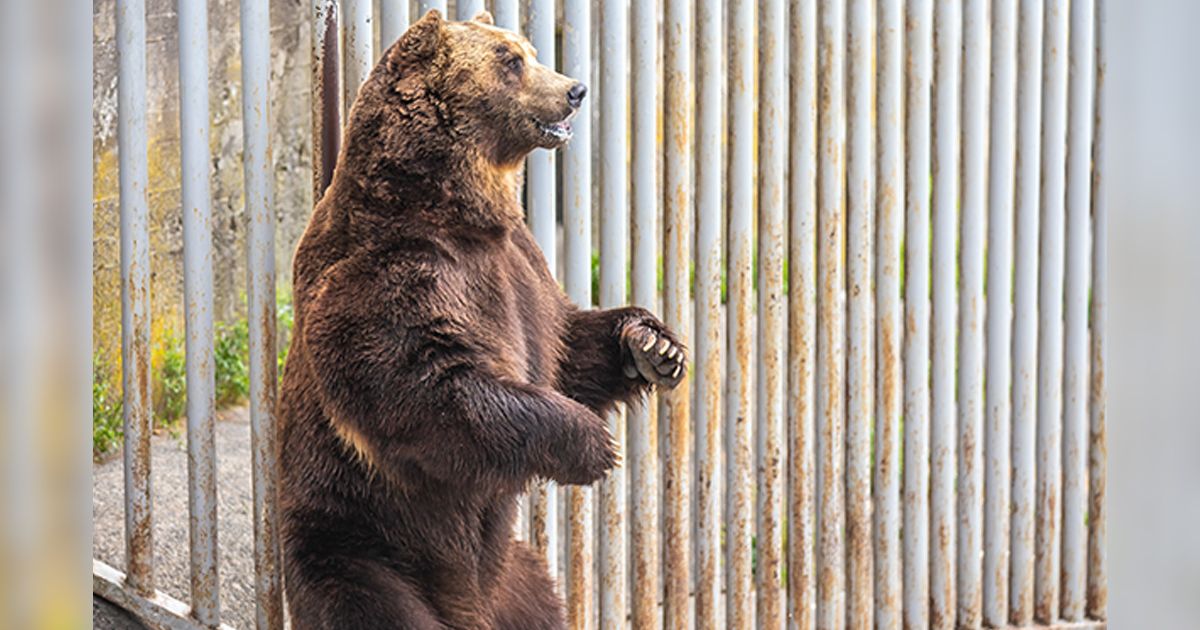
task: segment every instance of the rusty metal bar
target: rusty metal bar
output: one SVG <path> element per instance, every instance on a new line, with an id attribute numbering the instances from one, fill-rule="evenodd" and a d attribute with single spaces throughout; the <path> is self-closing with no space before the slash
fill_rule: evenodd
<path id="1" fill-rule="evenodd" d="M 388 49 L 407 30 L 410 20 L 410 0 L 380 0 L 379 10 L 380 26 L 380 54 Z"/>
<path id="2" fill-rule="evenodd" d="M 984 360 L 984 290 L 988 157 L 988 108 L 990 35 L 988 14 L 991 3 L 985 0 L 970 0 L 965 3 L 962 40 L 962 150 L 959 249 L 960 293 L 958 307 L 959 327 L 957 373 L 958 390 L 957 471 L 957 571 L 956 576 L 957 628 L 980 628 L 982 621 L 983 492 Z"/>
<path id="3" fill-rule="evenodd" d="M 208 35 L 207 4 L 204 0 L 179 0 L 177 10 L 179 43 L 181 176 L 181 203 L 184 245 L 184 283 L 186 324 L 187 420 L 190 585 L 193 616 L 204 626 L 219 624 L 220 612 L 217 547 L 217 497 L 215 451 L 215 375 L 213 359 L 213 297 L 212 220 L 209 179 Z"/>
<path id="4" fill-rule="evenodd" d="M 337 0 L 312 0 L 313 15 L 311 45 L 313 152 L 313 201 L 315 205 L 329 186 L 339 151 L 341 136 L 341 111 L 339 103 L 339 87 L 338 4 Z"/>
<path id="5" fill-rule="evenodd" d="M 665 322 L 688 344 L 690 339 L 689 263 L 691 259 L 690 237 L 693 225 L 690 212 L 692 203 L 691 168 L 693 158 L 691 130 L 694 109 L 692 31 L 692 3 L 684 0 L 666 0 L 664 21 L 664 190 L 663 247 L 664 263 L 663 285 Z M 675 389 L 659 395 L 667 433 L 666 464 L 664 471 L 664 623 L 667 628 L 689 628 L 690 563 L 690 502 L 689 477 L 691 464 L 690 407 L 690 379 L 686 378 Z"/>
<path id="6" fill-rule="evenodd" d="M 538 148 L 528 157 L 527 210 L 530 227 L 552 273 L 556 272 L 556 231 L 555 152 Z M 550 481 L 535 483 L 529 494 L 531 530 L 529 538 L 533 546 L 544 558 L 552 576 L 558 575 L 558 550 L 559 546 L 558 525 L 558 493 L 556 484 Z M 531 0 L 527 6 L 527 34 L 533 46 L 537 49 L 539 62 L 551 68 L 556 68 L 555 23 L 555 3 L 551 0 Z M 422 13 L 433 3 L 422 0 Z"/>
<path id="7" fill-rule="evenodd" d="M 1043 56 L 1041 195 L 1041 228 L 1039 281 L 1037 451 L 1037 478 L 1034 617 L 1045 624 L 1056 620 L 1059 614 L 1061 553 L 1061 526 L 1063 333 L 1065 188 L 1067 120 L 1067 56 L 1069 17 L 1067 0 L 1048 0 L 1045 6 L 1045 38 Z"/>
<path id="8" fill-rule="evenodd" d="M 870 0 L 852 0 L 848 5 L 848 36 L 847 201 L 847 311 L 846 508 L 848 628 L 869 628 L 873 626 L 873 605 L 871 507 L 871 438 L 874 409 L 873 284 L 873 173 L 874 95 L 873 91 L 874 59 L 874 2 Z"/>
<path id="9" fill-rule="evenodd" d="M 585 98 L 573 122 L 574 136 L 563 150 L 563 188 L 562 195 L 565 269 L 564 283 L 567 294 L 581 308 L 590 308 L 592 303 L 591 278 L 592 230 L 591 99 Z M 585 486 L 567 487 L 567 574 L 566 589 L 569 626 L 578 629 L 595 627 L 595 575 L 594 556 L 595 534 L 593 489 Z M 562 45 L 563 49 L 563 73 L 586 83 L 591 75 L 591 25 L 590 2 L 586 0 L 565 0 L 564 5 Z"/>
<path id="10" fill-rule="evenodd" d="M 627 300 L 627 249 L 629 232 L 628 168 L 628 122 L 627 105 L 628 91 L 629 5 L 623 0 L 606 0 L 601 5 L 600 86 L 600 176 L 601 180 L 600 303 L 602 307 L 611 308 L 625 305 Z M 625 542 L 627 489 L 625 468 L 618 465 L 599 486 L 600 523 L 599 536 L 599 627 L 605 630 L 624 628 L 627 611 L 627 554 Z M 626 453 L 626 409 L 622 408 L 609 414 L 609 428 L 622 453 Z"/>
<path id="11" fill-rule="evenodd" d="M 784 474 L 785 348 L 786 305 L 783 282 L 786 235 L 784 203 L 786 135 L 779 132 L 787 125 L 786 76 L 787 33 L 786 8 L 783 0 L 760 0 L 758 55 L 759 78 L 758 231 L 758 371 L 756 377 L 759 403 L 756 416 L 757 448 L 756 625 L 761 628 L 782 628 L 787 614 L 783 592 L 783 514 L 786 483 Z"/>
<path id="12" fill-rule="evenodd" d="M 631 90 L 632 101 L 631 164 L 632 206 L 631 238 L 632 264 L 631 292 L 634 304 L 655 310 L 658 301 L 656 277 L 658 241 L 657 220 L 660 198 L 657 185 L 657 144 L 659 105 L 657 94 L 658 70 L 658 1 L 654 0 L 632 2 L 631 17 L 632 41 Z M 655 629 L 663 627 L 658 605 L 661 593 L 660 568 L 658 456 L 658 429 L 656 401 L 652 395 L 645 405 L 632 407 L 628 413 L 629 435 L 628 455 L 630 470 L 630 547 L 631 617 L 633 628 Z"/>
<path id="13" fill-rule="evenodd" d="M 959 0 L 936 0 L 934 20 L 934 119 L 932 169 L 933 185 L 932 208 L 932 270 L 933 308 L 932 312 L 930 450 L 930 537 L 930 628 L 953 628 L 955 624 L 955 489 L 956 457 L 955 344 L 958 307 L 956 296 L 957 257 L 956 252 L 959 169 L 959 75 L 962 19 Z"/>
<path id="14" fill-rule="evenodd" d="M 276 389 L 277 384 L 275 260 L 275 209 L 273 203 L 274 175 L 270 152 L 270 10 L 268 0 L 244 0 L 241 4 L 241 30 L 243 100 L 244 166 L 247 236 L 247 290 L 250 356 L 250 408 L 252 456 L 256 613 L 256 627 L 260 630 L 282 630 L 283 613 L 277 482 Z"/>
<path id="15" fill-rule="evenodd" d="M 903 89 L 902 42 L 904 27 L 903 3 L 899 0 L 883 0 L 878 6 L 877 47 L 878 71 L 877 92 L 876 198 L 875 292 L 876 308 L 876 410 L 873 504 L 874 530 L 874 623 L 877 630 L 898 630 L 901 626 L 901 600 L 902 588 L 900 545 L 900 468 L 902 413 L 902 390 L 901 338 L 903 334 L 902 301 L 900 277 L 902 259 L 904 178 Z"/>
<path id="16" fill-rule="evenodd" d="M 1016 100 L 1017 2 L 992 4 L 992 22 L 988 196 L 986 353 L 985 392 L 986 450 L 985 499 L 983 516 L 982 621 L 991 628 L 1007 624 L 1011 493 L 1011 361 L 1014 175 L 1015 168 Z"/>
<path id="17" fill-rule="evenodd" d="M 907 159 L 905 177 L 906 201 L 905 271 L 904 400 L 904 522 L 903 526 L 904 626 L 910 628 L 929 627 L 930 586 L 929 575 L 929 513 L 930 309 L 930 105 L 932 74 L 932 0 L 909 0 L 907 7 L 907 76 L 906 125 Z"/>
<path id="18" fill-rule="evenodd" d="M 818 11 L 818 142 L 819 154 L 817 200 L 818 222 L 818 264 L 816 397 L 817 447 L 818 544 L 817 627 L 828 630 L 844 628 L 846 624 L 844 449 L 845 443 L 845 279 L 844 249 L 846 236 L 844 71 L 845 9 L 839 2 L 820 3 Z"/>
<path id="19" fill-rule="evenodd" d="M 200 630 L 204 628 L 217 628 L 217 630 L 232 630 L 231 626 L 222 623 L 216 626 L 204 626 L 195 620 L 187 604 L 161 591 L 155 590 L 147 594 L 138 594 L 125 586 L 129 583 L 126 575 L 117 569 L 93 558 L 92 563 L 92 574 L 93 594 L 133 614 L 138 620 L 146 623 L 153 628 L 168 628 L 172 630 Z"/>
<path id="20" fill-rule="evenodd" d="M 419 0 L 418 5 L 418 19 L 426 14 L 429 10 L 438 10 L 443 17 L 447 17 L 447 0 Z M 532 0 L 536 2 L 538 0 Z"/>
<path id="21" fill-rule="evenodd" d="M 1080 621 L 1084 618 L 1087 578 L 1087 475 L 1089 382 L 1090 378 L 1088 336 L 1088 296 L 1090 285 L 1091 176 L 1093 107 L 1092 94 L 1094 76 L 1092 31 L 1094 6 L 1092 0 L 1074 0 L 1070 5 L 1068 134 L 1066 194 L 1065 358 L 1063 378 L 1064 398 L 1063 423 L 1062 569 L 1061 618 L 1067 621 Z"/>
<path id="22" fill-rule="evenodd" d="M 456 19 L 462 21 L 469 20 L 475 17 L 476 15 L 485 10 L 485 4 L 484 0 L 457 0 L 456 5 Z"/>
<path id="23" fill-rule="evenodd" d="M 730 0 L 728 35 L 729 45 L 729 128 L 728 267 L 727 271 L 729 360 L 726 371 L 727 393 L 725 532 L 726 546 L 726 624 L 729 629 L 749 630 L 754 624 L 752 584 L 753 498 L 753 437 L 754 398 L 751 392 L 754 348 L 752 267 L 753 263 L 754 161 L 752 150 L 754 138 L 754 66 L 755 0 Z"/>
<path id="24" fill-rule="evenodd" d="M 799 630 L 813 629 L 816 610 L 816 454 L 814 386 L 816 303 L 816 272 L 817 82 L 817 2 L 813 0 L 792 2 L 790 20 L 790 61 L 789 216 L 788 389 L 789 459 L 788 616 Z M 746 117 L 753 113 L 747 108 Z"/>
<path id="25" fill-rule="evenodd" d="M 1107 316 L 1107 198 L 1104 193 L 1106 129 L 1104 125 L 1107 59 L 1106 42 L 1106 0 L 1096 0 L 1093 25 L 1095 44 L 1093 145 L 1092 150 L 1092 235 L 1090 371 L 1089 404 L 1089 437 L 1088 474 L 1089 480 L 1088 539 L 1087 616 L 1092 619 L 1107 620 L 1107 566 L 1106 525 L 1107 513 L 1106 496 L 1107 460 L 1106 417 L 1106 380 L 1105 376 Z"/>
<path id="26" fill-rule="evenodd" d="M 519 10 L 519 4 L 518 0 L 493 0 L 493 14 L 494 20 L 497 26 L 516 32 L 520 31 Z"/>
<path id="27" fill-rule="evenodd" d="M 359 89 L 369 74 L 373 64 L 372 43 L 372 0 L 341 0 L 344 8 L 344 34 L 343 49 L 344 55 L 343 108 L 345 120 L 349 120 L 349 113 Z"/>
<path id="28" fill-rule="evenodd" d="M 696 455 L 695 506 L 696 551 L 695 624 L 700 628 L 719 627 L 722 583 L 720 570 L 721 528 L 722 387 L 723 381 L 721 312 L 723 167 L 722 160 L 722 100 L 724 85 L 722 36 L 723 18 L 719 5 L 700 3 L 697 7 L 697 38 L 696 199 L 696 305 L 695 366 L 696 387 L 695 408 Z"/>
<path id="29" fill-rule="evenodd" d="M 120 255 L 122 292 L 122 376 L 123 380 L 126 577 L 128 584 L 137 594 L 145 596 L 154 592 L 150 458 L 150 439 L 152 430 L 150 340 L 150 269 L 146 110 L 146 16 L 144 0 L 118 0 L 116 7 L 118 70 L 118 133 L 120 205 Z"/>
<path id="30" fill-rule="evenodd" d="M 1033 616 L 1034 566 L 1033 557 L 1036 456 L 1038 305 L 1037 297 L 1038 283 L 1039 196 L 1041 103 L 1042 0 L 1022 0 L 1019 13 L 1017 100 L 1016 206 L 1014 276 L 1014 307 L 1012 377 L 1012 478 L 1011 565 L 1009 607 L 1010 623 L 1018 626 L 1031 625 Z"/>

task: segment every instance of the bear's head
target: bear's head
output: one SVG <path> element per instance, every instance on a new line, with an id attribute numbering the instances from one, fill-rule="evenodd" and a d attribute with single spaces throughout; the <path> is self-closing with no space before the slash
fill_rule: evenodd
<path id="1" fill-rule="evenodd" d="M 457 144 L 472 148 L 498 166 L 518 164 L 534 148 L 554 149 L 566 143 L 572 135 L 570 122 L 586 94 L 586 86 L 539 63 L 534 49 L 525 38 L 494 25 L 490 13 L 484 12 L 467 22 L 448 22 L 434 9 L 410 27 L 389 49 L 368 83 L 373 83 L 385 102 L 380 105 L 406 110 L 406 128 L 416 119 L 443 130 Z"/>

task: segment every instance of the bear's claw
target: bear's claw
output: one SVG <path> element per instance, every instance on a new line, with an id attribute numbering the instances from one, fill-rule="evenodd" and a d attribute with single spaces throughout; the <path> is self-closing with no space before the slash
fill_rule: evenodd
<path id="1" fill-rule="evenodd" d="M 643 378 L 649 383 L 673 389 L 679 383 L 686 371 L 686 351 L 669 330 L 659 321 L 650 316 L 627 325 L 625 332 L 629 356 L 623 368 L 624 374 L 629 378 Z"/>

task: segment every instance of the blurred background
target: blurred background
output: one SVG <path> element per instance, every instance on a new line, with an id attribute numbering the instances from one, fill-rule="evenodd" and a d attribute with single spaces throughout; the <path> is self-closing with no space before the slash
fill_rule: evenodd
<path id="1" fill-rule="evenodd" d="M 1200 271 L 1200 161 L 1196 154 L 1200 141 L 1200 42 L 1192 27 L 1200 21 L 1200 4 L 1190 0 L 1153 0 L 1140 2 L 1109 2 L 1108 164 L 1110 304 L 1108 365 L 1110 618 L 1113 628 L 1195 628 L 1200 621 L 1200 468 Z"/>

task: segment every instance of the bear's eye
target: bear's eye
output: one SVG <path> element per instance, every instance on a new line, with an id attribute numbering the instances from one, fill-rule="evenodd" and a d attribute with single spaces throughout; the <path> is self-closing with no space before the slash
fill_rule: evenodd
<path id="1" fill-rule="evenodd" d="M 523 67 L 523 59 L 521 56 L 509 53 L 506 57 L 504 62 L 506 67 L 514 73 L 520 73 Z"/>

